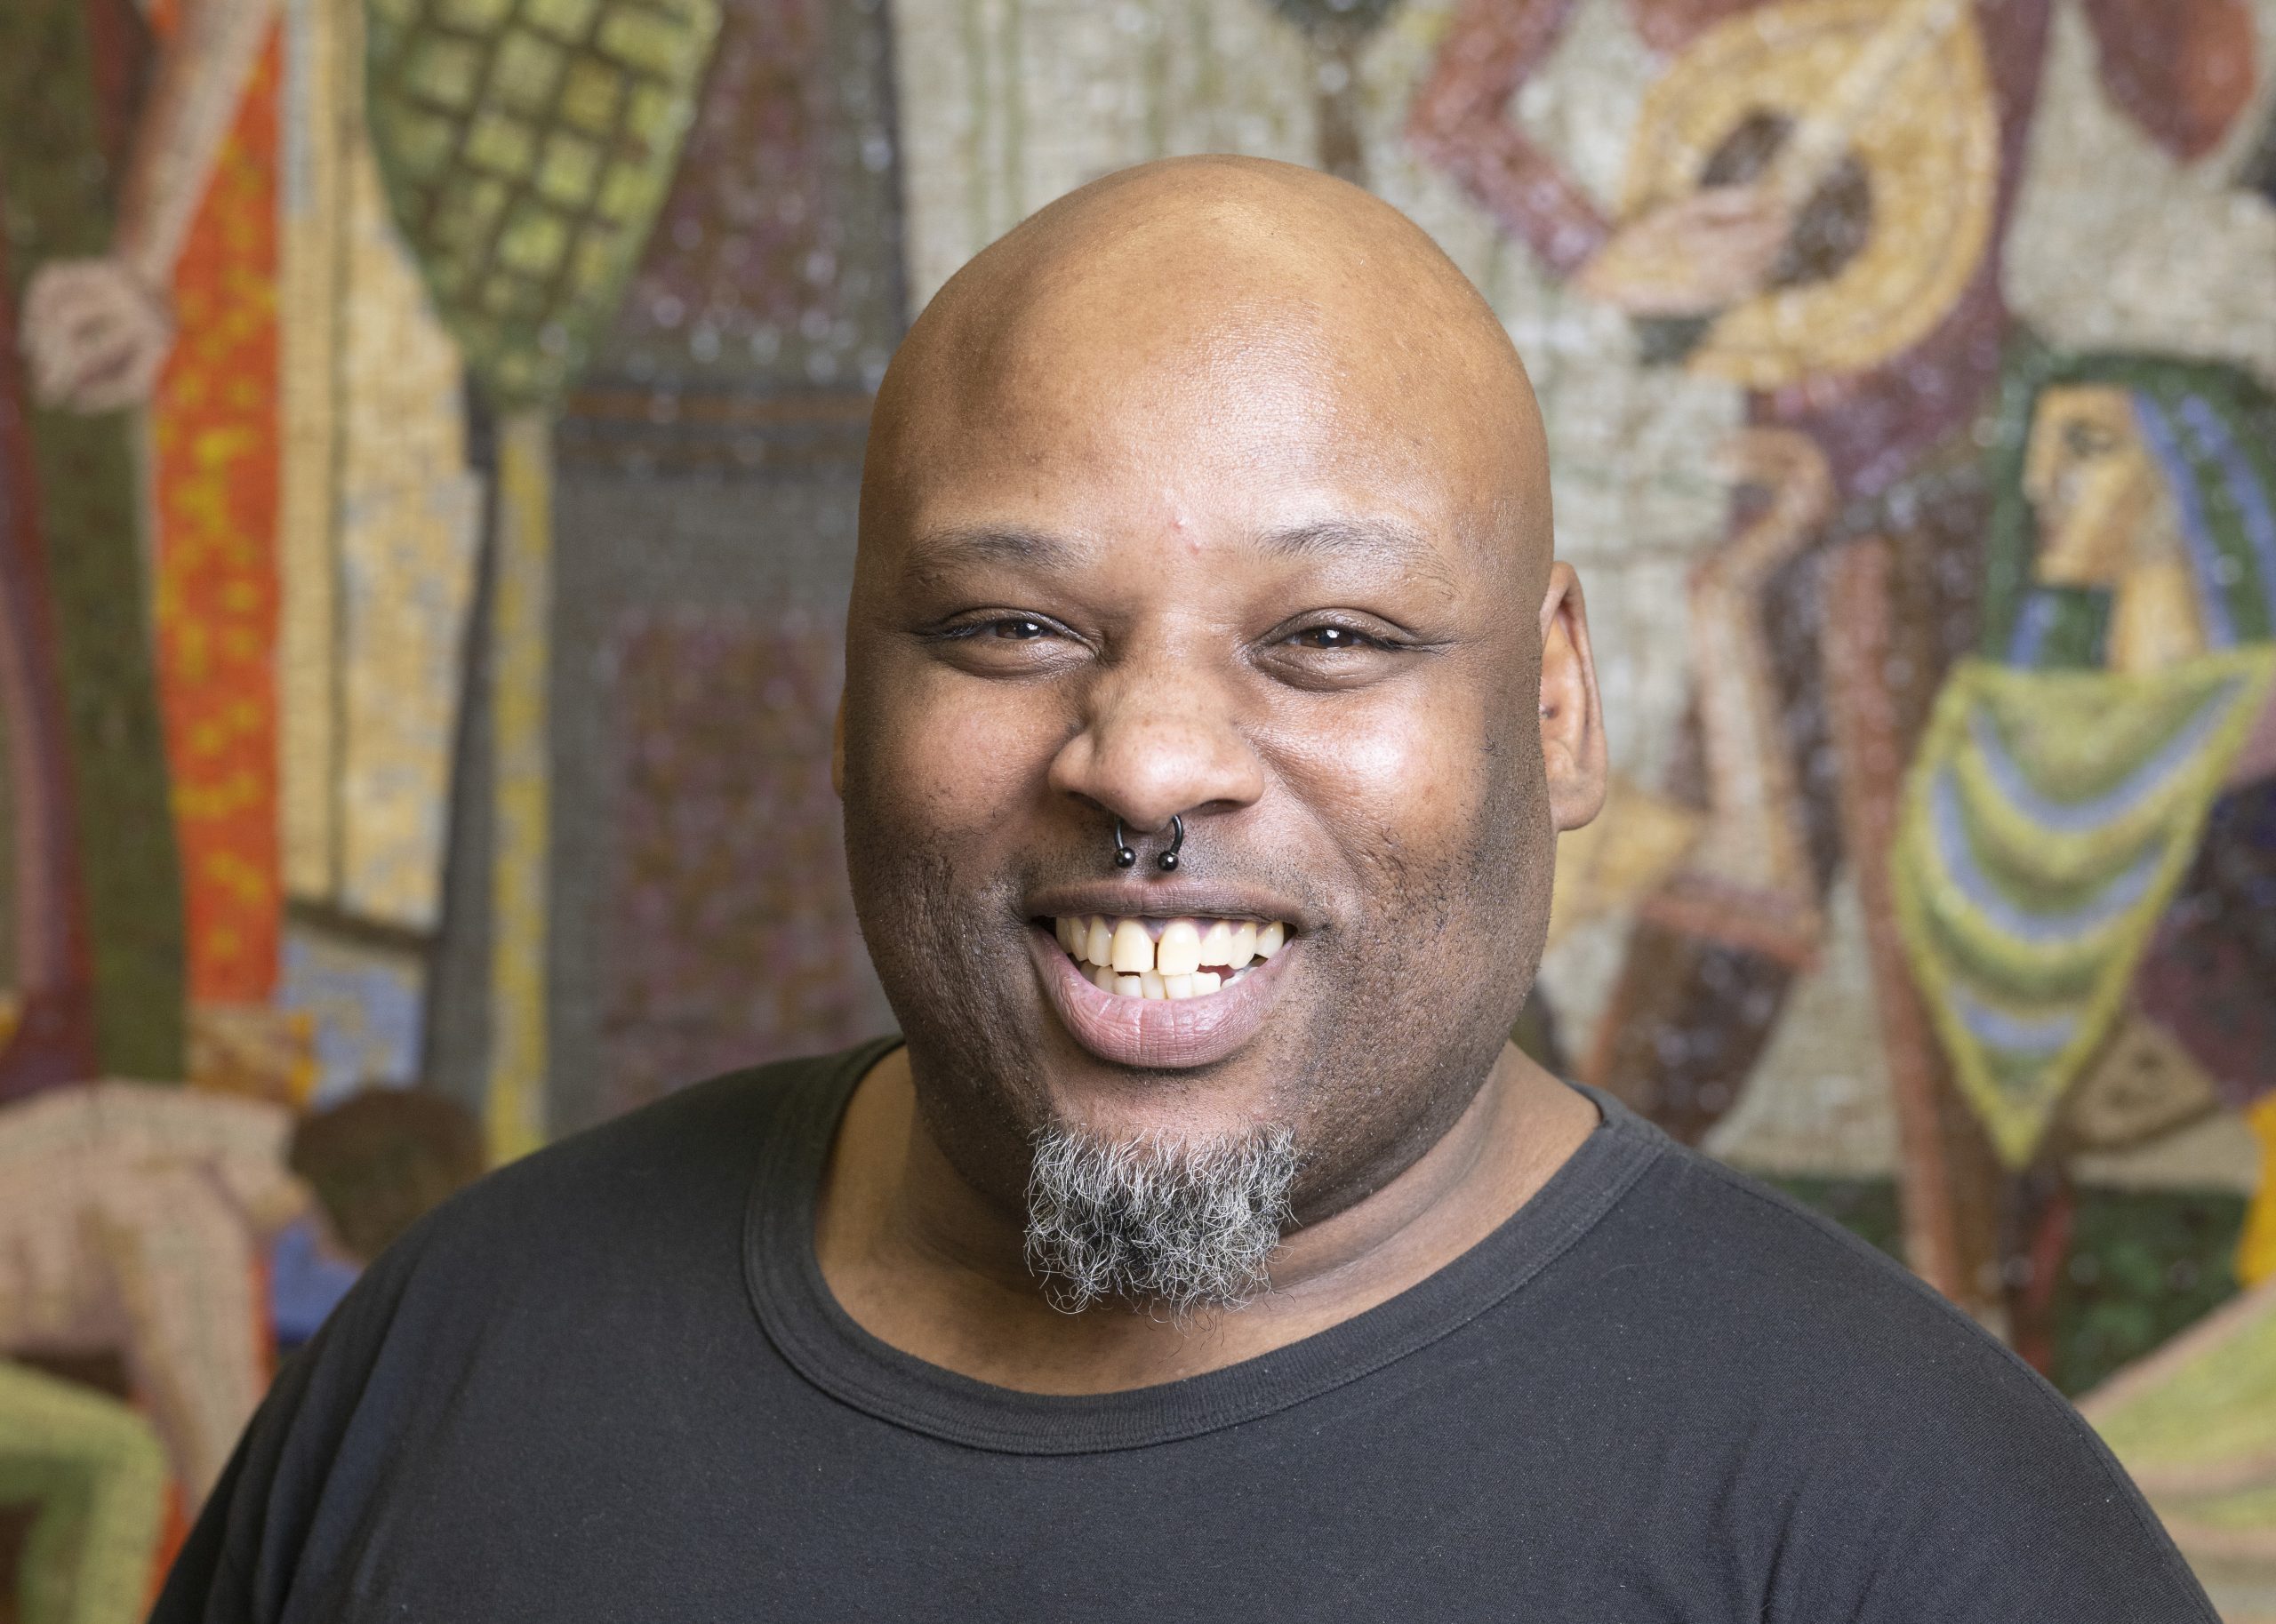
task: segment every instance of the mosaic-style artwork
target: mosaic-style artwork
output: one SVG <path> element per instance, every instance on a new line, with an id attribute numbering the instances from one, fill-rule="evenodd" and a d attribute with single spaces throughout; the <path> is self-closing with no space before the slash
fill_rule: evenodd
<path id="1" fill-rule="evenodd" d="M 374 0 L 367 41 L 369 116 L 396 224 L 418 260 L 439 313 L 501 420 L 490 692 L 497 841 L 492 852 L 492 1060 L 485 1116 L 499 1155 L 515 1156 L 543 1141 L 547 1053 L 543 977 L 550 834 L 548 718 L 552 604 L 551 412 L 617 302 L 669 181 L 719 19 L 713 0 L 485 3 Z"/>
<path id="2" fill-rule="evenodd" d="M 554 396 L 579 367 L 594 328 L 607 318 L 661 201 L 719 18 L 710 0 L 590 4 L 579 0 L 453 1 L 376 0 L 368 39 L 371 115 L 398 223 L 413 246 L 453 335 L 501 402 L 517 405 Z"/>
<path id="3" fill-rule="evenodd" d="M 176 840 L 180 844 L 187 983 L 193 1003 L 238 1005 L 264 1002 L 276 984 L 281 908 L 277 701 L 268 673 L 276 655 L 279 436 L 277 286 L 277 100 L 279 46 L 268 42 L 251 65 L 174 263 L 170 293 L 178 331 L 149 401 L 158 694 L 164 717 Z"/>
<path id="4" fill-rule="evenodd" d="M 18 1587 L 29 1616 L 132 1617 L 145 1598 L 150 1561 L 180 1531 L 179 1515 L 213 1484 L 271 1375 L 278 1333 L 304 1340 L 370 1258 L 413 1219 L 482 1170 L 480 1144 L 470 1116 L 445 1100 L 397 1089 L 361 1093 L 317 1114 L 193 1088 L 112 1082 L 54 1088 L 0 1109 L 0 1500 L 30 1508 Z"/>
<path id="5" fill-rule="evenodd" d="M 2074 1085 L 2107 1048 L 2159 926 L 2194 865 L 2212 811 L 2228 788 L 2256 803 L 2276 788 L 2247 747 L 2269 730 L 2276 656 L 2276 480 L 2265 436 L 2276 420 L 2276 399 L 2245 378 L 2205 364 L 2088 356 L 2020 379 L 2010 392 L 2029 417 L 2003 437 L 2023 447 L 2015 494 L 1994 514 L 1985 641 L 1994 653 L 1954 667 L 1916 753 L 1894 864 L 1900 924 L 1960 1085 L 2008 1162 L 2028 1164 Z M 2149 985 L 2151 1020 L 2175 1040 L 2174 1072 L 2213 1060 L 2191 1036 L 2250 1017 L 2276 984 L 2276 960 L 2204 981 L 2169 971 Z M 2274 1082 L 2259 1059 L 2224 1054 L 2224 1092 L 2248 1106 Z"/>
<path id="6" fill-rule="evenodd" d="M 650 246 L 614 316 L 613 331 L 593 371 L 612 391 L 660 381 L 732 389 L 757 372 L 813 388 L 875 388 L 901 321 L 901 268 L 865 262 L 856 198 L 837 171 L 884 175 L 894 157 L 880 61 L 888 44 L 881 36 L 858 35 L 849 65 L 831 37 L 846 25 L 823 0 L 725 4 L 701 100 Z"/>
<path id="7" fill-rule="evenodd" d="M 2276 1459 L 2276 1389 L 2272 1389 L 2272 1308 L 2276 1288 L 2264 1284 L 2224 1305 L 2089 1396 L 2083 1407 L 2155 1506 L 2184 1554 L 2216 1587 L 2264 1591 L 2264 1575 L 2276 1553 L 2265 1507 L 2272 1487 L 2271 1461 Z"/>
<path id="8" fill-rule="evenodd" d="M 678 1083 L 822 1045 L 853 1043 L 877 1016 L 863 947 L 841 878 L 844 858 L 829 769 L 830 724 L 840 674 L 839 628 L 798 614 L 777 620 L 713 611 L 632 617 L 622 626 L 609 652 L 620 751 L 608 789 L 620 834 L 609 882 L 610 1006 L 604 1019 L 612 1105 L 620 1109 L 647 1101 Z"/>
<path id="9" fill-rule="evenodd" d="M 305 1339 L 378 1247 L 481 1166 L 718 1069 L 863 1036 L 886 1020 L 846 900 L 826 756 L 867 402 L 910 313 L 975 250 L 1070 187 L 1158 155 L 1228 149 L 1312 164 L 1374 188 L 1419 220 L 1487 293 L 1526 354 L 1549 420 L 1562 549 L 1587 582 L 1613 730 L 1613 799 L 1562 852 L 1551 948 L 1527 1036 L 1684 1137 L 1789 1187 L 1897 1253 L 2080 1397 L 2145 1485 L 2231 1620 L 2276 1618 L 2266 1336 L 2276 1218 L 2276 0 L 11 0 L 0 16 L 0 1254 L 41 1274 L 0 1273 L 0 1589 L 25 1617 L 128 1618 L 278 1351 Z"/>

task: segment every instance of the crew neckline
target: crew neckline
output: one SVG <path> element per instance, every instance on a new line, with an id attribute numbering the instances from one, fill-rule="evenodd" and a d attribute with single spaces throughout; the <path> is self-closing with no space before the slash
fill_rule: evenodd
<path id="1" fill-rule="evenodd" d="M 838 1303 L 821 1272 L 813 1222 L 821 1175 L 843 1113 L 862 1076 L 902 1040 L 889 1036 L 853 1049 L 792 1089 L 758 1158 L 746 1209 L 743 1241 L 745 1282 L 761 1328 L 784 1358 L 810 1383 L 850 1406 L 891 1424 L 967 1447 L 1018 1455 L 1077 1455 L 1140 1448 L 1186 1439 L 1269 1415 L 1374 1372 L 1455 1332 L 1522 1288 L 1592 1228 L 1669 1146 L 1663 1135 L 1600 1090 L 1571 1084 L 1598 1107 L 1600 1123 L 1537 1192 L 1487 1237 L 1400 1294 L 1312 1335 L 1235 1364 L 1166 1383 L 1095 1395 L 1042 1395 L 978 1380 L 905 1353 L 863 1329 Z"/>

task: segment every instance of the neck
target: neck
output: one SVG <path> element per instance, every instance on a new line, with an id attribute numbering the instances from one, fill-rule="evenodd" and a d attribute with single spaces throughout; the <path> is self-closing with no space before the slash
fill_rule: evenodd
<path id="1" fill-rule="evenodd" d="M 2112 604 L 2106 665 L 2112 670 L 2136 672 L 2157 670 L 2204 653 L 2207 647 L 2196 599 L 2195 578 L 2185 561 L 2176 556 L 2156 560 L 2130 570 L 2117 587 Z"/>
<path id="2" fill-rule="evenodd" d="M 2142 672 L 2157 670 L 2205 653 L 2208 645 L 2197 600 L 2196 581 L 2181 536 L 2179 515 L 2170 497 L 2161 494 L 2142 522 L 2142 535 L 2130 564 L 2118 580 L 2113 593 L 2105 665 L 2114 671 Z"/>
<path id="3" fill-rule="evenodd" d="M 1022 1217 L 985 1198 L 959 1176 L 922 1125 L 904 1050 L 888 1054 L 858 1085 L 832 1148 L 816 1214 L 816 1246 L 824 1278 L 840 1304 L 862 1327 L 900 1350 L 982 1381 L 1039 1393 L 1096 1393 L 1160 1384 L 1254 1357 L 1326 1329 L 1405 1291 L 1484 1239 L 1546 1182 L 1597 1124 L 1594 1106 L 1508 1046 L 1452 1130 L 1377 1191 L 1286 1236 L 1271 1259 L 1272 1291 L 1239 1309 L 1211 1312 L 1183 1324 L 1115 1304 L 1070 1315 L 1053 1308 L 1023 1263 Z"/>

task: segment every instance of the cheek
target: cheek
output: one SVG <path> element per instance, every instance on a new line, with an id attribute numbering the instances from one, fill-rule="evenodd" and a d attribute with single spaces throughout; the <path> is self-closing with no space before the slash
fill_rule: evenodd
<path id="1" fill-rule="evenodd" d="M 1063 728 L 1057 706 L 1041 689 L 980 682 L 928 665 L 884 672 L 849 719 L 849 799 L 858 796 L 866 813 L 898 826 L 918 825 L 929 834 L 954 834 L 962 841 L 1005 826 L 1047 772 L 1050 756 Z"/>
<path id="2" fill-rule="evenodd" d="M 1339 706 L 1332 726 L 1310 729 L 1285 739 L 1286 772 L 1302 796 L 1341 828 L 1344 839 L 1398 854 L 1405 862 L 1446 863 L 1476 843 L 1479 825 L 1495 799 L 1495 775 L 1511 765 L 1512 742 L 1506 729 L 1490 731 L 1478 694 L 1449 684 L 1406 700 L 1369 707 L 1364 713 Z"/>

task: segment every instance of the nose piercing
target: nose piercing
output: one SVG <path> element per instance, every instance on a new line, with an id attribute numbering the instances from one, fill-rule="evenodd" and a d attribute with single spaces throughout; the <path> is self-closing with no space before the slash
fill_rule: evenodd
<path id="1" fill-rule="evenodd" d="M 1179 865 L 1179 853 L 1183 840 L 1183 828 L 1181 815 L 1172 814 L 1172 841 L 1170 846 L 1157 858 L 1158 867 L 1164 872 L 1174 871 Z M 1118 868 L 1126 868 L 1134 867 L 1138 854 L 1126 842 L 1120 821 L 1117 819 L 1115 824 L 1115 842 L 1114 860 Z"/>

